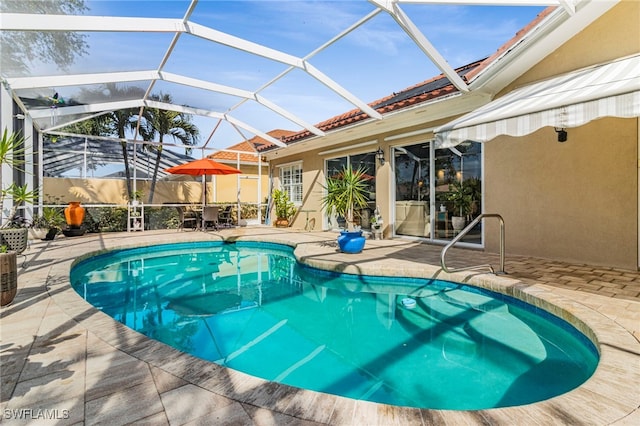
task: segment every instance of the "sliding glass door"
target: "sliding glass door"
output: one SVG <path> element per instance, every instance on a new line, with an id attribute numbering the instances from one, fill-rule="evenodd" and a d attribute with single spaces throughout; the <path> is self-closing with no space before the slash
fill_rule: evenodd
<path id="1" fill-rule="evenodd" d="M 429 143 L 394 148 L 395 176 L 395 234 L 422 237 L 430 237 L 431 233 L 430 212 L 430 175 L 430 162 Z"/>
<path id="2" fill-rule="evenodd" d="M 395 234 L 400 235 L 420 237 L 435 240 L 449 240 L 459 233 L 462 228 L 481 212 L 482 200 L 481 192 L 482 160 L 481 144 L 469 141 L 452 148 L 435 149 L 430 142 L 394 147 L 392 151 L 395 178 L 394 225 Z M 463 242 L 481 244 L 481 227 L 477 226 L 463 238 Z"/>

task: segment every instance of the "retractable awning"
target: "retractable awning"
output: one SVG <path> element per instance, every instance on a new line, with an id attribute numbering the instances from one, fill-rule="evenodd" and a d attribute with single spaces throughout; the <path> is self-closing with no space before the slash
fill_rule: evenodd
<path id="1" fill-rule="evenodd" d="M 630 118 L 640 116 L 640 54 L 573 72 L 519 88 L 487 104 L 480 108 L 436 129 L 436 147 L 451 147 L 468 140 L 486 142 L 500 135 L 524 136 L 544 127 L 570 128 L 582 125 L 596 119 L 609 116 L 613 117 Z"/>

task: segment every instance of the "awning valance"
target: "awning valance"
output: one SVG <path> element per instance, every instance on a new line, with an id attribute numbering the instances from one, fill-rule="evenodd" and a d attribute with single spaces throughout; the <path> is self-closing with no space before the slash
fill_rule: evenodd
<path id="1" fill-rule="evenodd" d="M 468 140 L 486 142 L 500 135 L 524 136 L 546 126 L 561 128 L 577 127 L 593 120 L 607 116 L 629 118 L 640 116 L 640 54 L 552 78 L 519 88 L 435 130 L 437 147 L 451 147 Z"/>

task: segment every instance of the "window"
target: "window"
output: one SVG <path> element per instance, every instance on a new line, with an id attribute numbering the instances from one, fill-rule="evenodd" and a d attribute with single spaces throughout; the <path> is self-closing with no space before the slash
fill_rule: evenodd
<path id="1" fill-rule="evenodd" d="M 367 189 L 369 192 L 369 207 L 356 210 L 354 221 L 363 229 L 370 229 L 370 219 L 376 207 L 376 183 L 375 179 L 376 169 L 376 163 L 375 152 L 368 152 L 366 153 L 351 155 L 326 160 L 326 172 L 328 177 L 334 177 L 340 174 L 344 167 L 350 167 L 355 170 L 360 169 L 368 176 L 367 183 Z M 343 216 L 333 216 L 327 218 L 330 229 L 344 228 L 346 224 Z"/>
<path id="2" fill-rule="evenodd" d="M 281 189 L 287 192 L 291 201 L 297 205 L 301 205 L 303 197 L 302 176 L 302 166 L 301 162 L 296 164 L 288 165 L 280 167 L 280 173 Z"/>

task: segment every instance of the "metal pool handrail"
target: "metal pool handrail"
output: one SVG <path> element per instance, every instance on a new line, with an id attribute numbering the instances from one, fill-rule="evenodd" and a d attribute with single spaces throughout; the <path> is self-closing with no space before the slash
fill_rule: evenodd
<path id="1" fill-rule="evenodd" d="M 488 267 L 493 274 L 506 274 L 504 269 L 505 259 L 505 227 L 503 218 L 498 214 L 491 214 L 481 214 L 476 218 L 467 226 L 453 239 L 445 246 L 441 252 L 440 260 L 442 269 L 446 272 L 449 273 L 457 272 L 467 270 L 487 268 Z M 460 268 L 455 269 L 451 269 L 446 266 L 445 257 L 448 250 L 458 242 L 477 224 L 484 218 L 491 218 L 489 217 L 498 219 L 500 223 L 500 268 L 498 272 L 495 272 L 493 268 L 490 264 L 485 264 Z"/>

